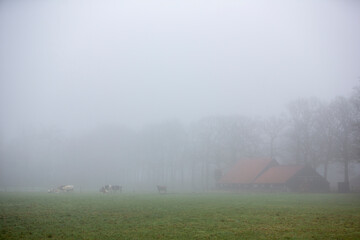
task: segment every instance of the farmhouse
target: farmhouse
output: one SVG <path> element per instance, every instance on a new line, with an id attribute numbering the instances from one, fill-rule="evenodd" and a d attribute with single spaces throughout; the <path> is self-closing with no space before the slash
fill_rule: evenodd
<path id="1" fill-rule="evenodd" d="M 305 192 L 321 192 L 329 190 L 329 183 L 311 167 L 300 165 L 291 165 L 283 166 L 273 159 L 250 159 L 238 161 L 230 171 L 222 177 L 218 183 L 219 186 L 224 189 L 231 189 L 236 190 L 245 189 L 256 190 L 254 189 L 267 190 L 271 190 Z"/>
<path id="2" fill-rule="evenodd" d="M 288 166 L 278 166 L 270 168 L 266 171 L 254 181 L 255 185 L 263 189 L 273 189 L 286 191 L 301 192 L 325 192 L 329 190 L 329 182 L 327 181 L 311 167 L 299 165 L 292 165 Z"/>
<path id="3" fill-rule="evenodd" d="M 245 160 L 241 160 L 236 163 L 230 170 L 227 174 L 226 174 L 220 179 L 219 184 L 222 188 L 239 189 L 243 189 L 252 188 L 254 181 L 262 174 L 268 169 L 274 166 L 278 166 L 279 165 L 276 160 L 270 159 L 249 159 Z"/>

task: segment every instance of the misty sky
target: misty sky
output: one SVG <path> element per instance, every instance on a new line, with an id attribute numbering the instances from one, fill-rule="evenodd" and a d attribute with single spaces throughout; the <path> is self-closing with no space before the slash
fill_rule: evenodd
<path id="1" fill-rule="evenodd" d="M 324 100 L 330 100 L 338 95 L 349 95 L 359 79 L 360 73 L 360 0 L 305 0 L 293 1 L 243 0 L 139 1 L 116 1 L 109 0 L 87 1 L 49 1 L 43 0 L 35 1 L 1 0 L 0 5 L 0 132 L 5 138 L 19 134 L 24 128 L 53 126 L 66 132 L 91 128 L 98 125 L 115 124 L 137 127 L 147 124 L 172 119 L 188 122 L 210 115 L 229 115 L 238 114 L 256 116 L 278 114 L 285 110 L 288 102 L 297 98 L 315 96 Z"/>

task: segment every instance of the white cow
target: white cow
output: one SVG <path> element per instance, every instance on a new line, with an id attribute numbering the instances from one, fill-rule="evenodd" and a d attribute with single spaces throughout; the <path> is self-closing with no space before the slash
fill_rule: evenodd
<path id="1" fill-rule="evenodd" d="M 48 190 L 48 193 L 59 193 L 59 190 L 54 188 L 52 188 Z"/>

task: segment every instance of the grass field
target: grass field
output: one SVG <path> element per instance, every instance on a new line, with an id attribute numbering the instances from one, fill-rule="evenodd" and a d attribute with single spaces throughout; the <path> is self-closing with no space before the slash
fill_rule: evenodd
<path id="1" fill-rule="evenodd" d="M 103 195 L 96 193 L 80 193 L 58 194 L 36 193 L 0 193 L 0 239 L 175 239 L 327 239 L 360 239 L 360 195 L 350 194 L 346 195 L 338 194 L 262 194 L 258 193 L 244 194 L 176 194 L 157 195 L 153 194 L 133 194 Z"/>

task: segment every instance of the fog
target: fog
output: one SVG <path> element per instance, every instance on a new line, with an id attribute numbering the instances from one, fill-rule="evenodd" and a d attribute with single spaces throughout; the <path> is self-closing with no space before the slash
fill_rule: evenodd
<path id="1" fill-rule="evenodd" d="M 208 190 L 214 185 L 213 170 L 220 169 L 225 172 L 239 158 L 275 157 L 283 162 L 309 163 L 316 169 L 326 164 L 322 159 L 329 154 L 306 148 L 302 154 L 297 153 L 290 139 L 297 132 L 291 103 L 302 98 L 316 112 L 320 112 L 320 106 L 343 106 L 337 97 L 349 98 L 355 94 L 353 87 L 358 85 L 360 73 L 360 2 L 354 0 L 286 1 L 202 1 L 43 1 L 1 0 L 0 8 L 0 187 L 51 187 L 63 184 L 73 184 L 79 188 L 95 189 L 105 184 L 119 184 L 131 191 L 150 189 L 157 184 L 165 184 L 175 189 Z M 269 151 L 269 140 L 274 136 L 263 127 L 269 118 L 280 123 L 278 142 Z M 345 158 L 332 152 L 331 163 L 342 162 Z M 326 140 L 318 140 L 318 128 L 314 127 L 313 138 L 321 145 Z M 344 162 L 354 162 L 358 157 L 354 155 Z"/>

